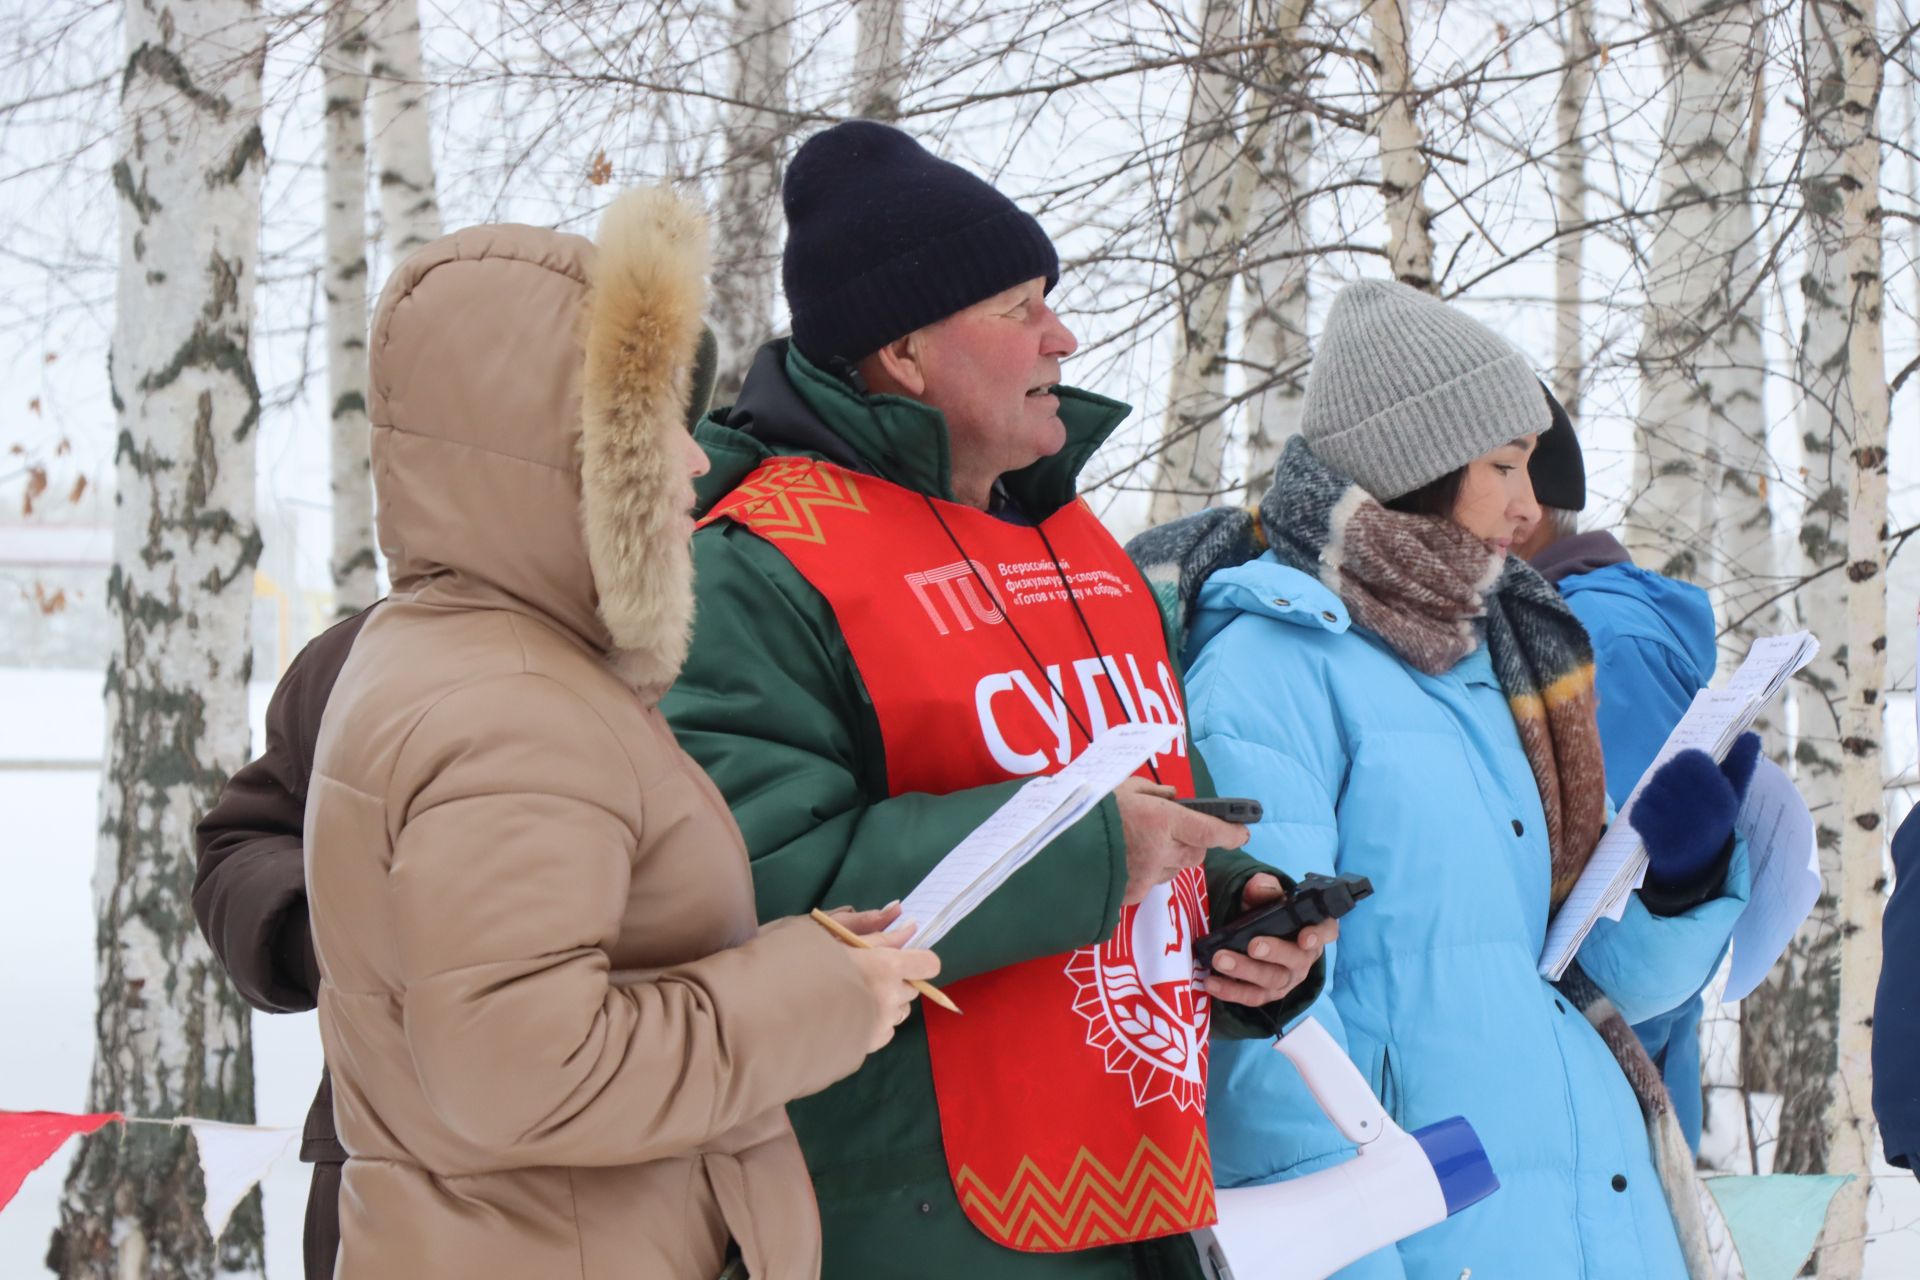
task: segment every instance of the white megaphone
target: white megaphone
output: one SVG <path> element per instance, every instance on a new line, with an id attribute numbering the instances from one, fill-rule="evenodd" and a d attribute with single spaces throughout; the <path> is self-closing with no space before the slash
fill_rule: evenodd
<path id="1" fill-rule="evenodd" d="M 1463 1117 L 1447 1119 L 1409 1134 L 1392 1120 L 1350 1059 L 1314 1019 L 1307 1018 L 1274 1045 L 1299 1071 L 1323 1111 L 1358 1152 L 1344 1162 L 1298 1178 L 1262 1186 L 1217 1190 L 1218 1224 L 1192 1233 L 1208 1276 L 1216 1280 L 1321 1280 L 1344 1266 L 1452 1216 L 1496 1191 L 1500 1185 L 1475 1131 Z"/>

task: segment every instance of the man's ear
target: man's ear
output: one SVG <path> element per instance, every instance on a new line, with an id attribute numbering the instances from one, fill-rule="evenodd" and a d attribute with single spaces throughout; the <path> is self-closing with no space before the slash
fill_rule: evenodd
<path id="1" fill-rule="evenodd" d="M 917 330 L 887 344 L 862 362 L 862 371 L 870 385 L 876 389 L 917 398 L 925 394 L 927 383 L 923 362 L 923 345 Z"/>

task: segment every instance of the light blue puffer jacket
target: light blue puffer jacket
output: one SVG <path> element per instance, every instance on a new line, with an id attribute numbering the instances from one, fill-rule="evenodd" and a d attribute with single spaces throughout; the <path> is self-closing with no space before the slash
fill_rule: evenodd
<path id="1" fill-rule="evenodd" d="M 1327 994 L 1310 1010 L 1346 1047 L 1398 1122 L 1409 1130 L 1464 1114 L 1479 1133 L 1503 1187 L 1487 1200 L 1358 1264 L 1343 1275 L 1455 1280 L 1469 1268 L 1475 1280 L 1684 1280 L 1684 1267 L 1632 1091 L 1598 1033 L 1536 973 L 1548 915 L 1549 853 L 1539 795 L 1484 647 L 1438 678 L 1418 672 L 1349 620 L 1344 605 L 1318 582 L 1267 557 L 1216 575 L 1204 586 L 1187 647 L 1190 728 L 1222 795 L 1253 795 L 1267 807 L 1247 852 L 1290 872 L 1361 872 L 1376 890 L 1343 923 Z M 1214 1042 L 1208 1119 L 1217 1178 L 1226 1186 L 1269 1181 L 1313 1171 L 1350 1153 L 1271 1042 Z M 1723 895 L 1680 917 L 1654 918 L 1634 895 L 1621 922 L 1599 922 L 1580 954 L 1585 969 L 1631 1022 L 1648 1018 L 1691 997 L 1717 963 L 1749 890 L 1745 849 L 1737 846 Z"/>

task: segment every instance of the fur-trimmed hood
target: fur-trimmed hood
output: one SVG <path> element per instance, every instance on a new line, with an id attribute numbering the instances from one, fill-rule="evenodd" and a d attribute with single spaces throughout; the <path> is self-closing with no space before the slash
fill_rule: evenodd
<path id="1" fill-rule="evenodd" d="M 686 477 L 675 434 L 682 431 L 705 299 L 707 233 L 703 217 L 662 187 L 625 194 L 604 215 L 599 246 L 579 236 L 520 225 L 480 226 L 443 237 L 407 259 L 385 289 L 375 318 L 370 349 L 372 448 L 380 540 L 396 591 L 452 605 L 498 600 L 558 625 L 612 660 L 628 684 L 654 694 L 672 682 L 685 655 L 692 615 L 691 565 L 684 520 Z"/>

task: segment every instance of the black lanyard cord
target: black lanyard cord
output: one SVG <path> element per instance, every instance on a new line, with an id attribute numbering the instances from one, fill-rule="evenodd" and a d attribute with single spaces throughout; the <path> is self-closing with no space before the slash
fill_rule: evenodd
<path id="1" fill-rule="evenodd" d="M 1119 684 L 1119 676 L 1100 647 L 1088 620 L 1078 603 L 1066 574 L 1043 528 L 1035 524 L 1035 530 L 1059 576 L 1068 601 L 1077 617 L 1098 661 L 1115 687 L 1117 699 L 1130 724 L 1139 722 Z M 1010 601 L 1000 610 L 1010 630 L 1042 678 L 1058 698 L 1075 726 L 1090 744 L 1094 735 L 1073 708 L 1064 691 L 1049 673 L 1013 619 Z M 989 601 L 999 601 L 999 596 L 993 590 L 940 511 L 932 497 L 923 493 L 923 500 Z M 1155 763 L 1149 758 L 1147 766 L 1156 783 L 1162 782 Z"/>
<path id="2" fill-rule="evenodd" d="M 1036 525 L 1035 530 L 1056 570 L 1068 601 L 1080 623 L 1083 631 L 1109 679 L 1115 686 L 1117 695 L 1120 688 L 1118 672 L 1110 663 L 1078 601 L 1069 579 L 1059 558 L 1045 532 L 1043 527 Z M 1136 722 L 1123 697 L 1121 703 L 1123 711 L 1128 711 L 1129 722 Z"/>
<path id="3" fill-rule="evenodd" d="M 1042 526 L 1037 523 L 1034 527 L 1056 570 L 1068 601 L 1080 623 L 1090 645 L 1116 691 L 1116 697 L 1131 723 L 1139 722 L 1123 693 L 1119 675 L 1094 633 L 1061 562 Z M 1148 767 L 1156 783 L 1162 782 L 1156 766 L 1150 756 Z"/>

